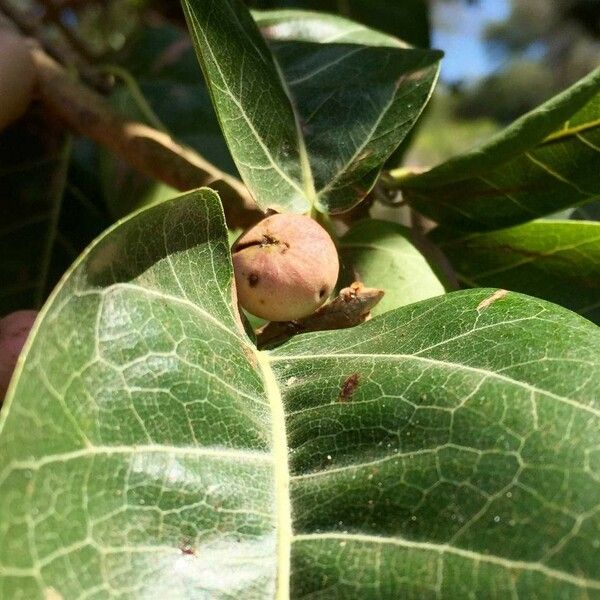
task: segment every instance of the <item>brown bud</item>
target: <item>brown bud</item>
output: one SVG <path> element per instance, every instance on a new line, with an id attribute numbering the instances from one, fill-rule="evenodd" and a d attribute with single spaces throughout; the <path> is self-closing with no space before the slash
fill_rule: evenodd
<path id="1" fill-rule="evenodd" d="M 24 38 L 0 27 L 0 131 L 21 117 L 27 109 L 32 99 L 36 73 L 35 68 L 28 45 Z"/>
<path id="2" fill-rule="evenodd" d="M 233 245 L 232 252 L 238 298 L 241 306 L 256 316 L 272 321 L 290 321 L 308 316 L 327 300 L 335 286 L 339 270 L 338 254 L 331 237 L 319 224 L 309 217 L 295 214 L 275 214 L 266 218 L 243 234 Z"/>
<path id="3" fill-rule="evenodd" d="M 11 379 L 17 360 L 37 316 L 39 312 L 32 310 L 22 310 L 9 314 L 0 320 L 0 403 L 2 402 Z"/>

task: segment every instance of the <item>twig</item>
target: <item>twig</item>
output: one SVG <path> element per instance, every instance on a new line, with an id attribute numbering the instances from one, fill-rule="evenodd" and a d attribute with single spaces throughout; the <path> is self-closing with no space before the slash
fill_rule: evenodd
<path id="1" fill-rule="evenodd" d="M 349 287 L 343 288 L 335 299 L 323 306 L 310 316 L 300 320 L 288 322 L 270 322 L 257 332 L 257 342 L 259 347 L 280 343 L 293 336 L 305 332 L 348 328 L 353 327 L 365 321 L 370 315 L 370 311 L 377 305 L 384 295 L 384 290 L 365 287 L 362 283 L 356 282 Z"/>
<path id="2" fill-rule="evenodd" d="M 224 173 L 192 150 L 177 143 L 167 134 L 141 123 L 128 120 L 118 112 L 101 96 L 85 85 L 72 79 L 65 69 L 38 47 L 34 47 L 31 52 L 38 74 L 38 93 L 47 110 L 72 130 L 106 147 L 140 172 L 182 191 L 208 185 L 220 193 L 229 227 L 247 227 L 257 222 L 263 216 L 245 187 L 238 179 Z"/>

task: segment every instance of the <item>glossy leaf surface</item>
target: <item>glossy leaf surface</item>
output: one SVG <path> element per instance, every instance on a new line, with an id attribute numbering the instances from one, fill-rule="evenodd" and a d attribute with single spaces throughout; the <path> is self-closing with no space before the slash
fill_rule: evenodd
<path id="1" fill-rule="evenodd" d="M 405 137 L 427 103 L 437 76 L 441 52 L 412 49 L 397 40 L 339 18 L 324 15 L 317 20 L 314 13 L 277 12 L 260 17 L 269 45 L 265 41 L 252 17 L 240 0 L 183 0 L 188 23 L 224 134 L 241 175 L 261 206 L 304 213 L 314 208 L 326 212 L 343 212 L 361 201 L 373 185 L 385 161 Z M 323 28 L 332 35 L 323 37 Z M 352 28 L 356 36 L 347 35 Z"/>
<path id="2" fill-rule="evenodd" d="M 221 598 L 352 597 L 363 598 L 494 597 L 592 597 L 600 591 L 598 453 L 600 332 L 590 322 L 552 304 L 511 293 L 503 297 L 486 290 L 453 293 L 388 312 L 355 329 L 299 336 L 269 352 L 258 352 L 240 324 L 233 302 L 232 271 L 222 210 L 214 193 L 202 190 L 150 208 L 117 225 L 86 251 L 48 303 L 20 364 L 0 422 L 0 596 L 10 598 Z"/>
<path id="3" fill-rule="evenodd" d="M 467 230 L 491 230 L 521 223 L 593 200 L 600 195 L 600 67 L 566 91 L 524 116 L 479 148 L 450 160 L 422 174 L 401 176 L 397 181 L 407 199 L 421 212 L 444 226 Z"/>

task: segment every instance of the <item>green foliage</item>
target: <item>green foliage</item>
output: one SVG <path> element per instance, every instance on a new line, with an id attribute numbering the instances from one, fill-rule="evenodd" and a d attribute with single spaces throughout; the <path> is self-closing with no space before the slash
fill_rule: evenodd
<path id="1" fill-rule="evenodd" d="M 46 306 L 13 382 L 0 427 L 1 584 L 2 597 L 46 598 L 52 590 L 67 598 L 94 591 L 101 597 L 111 591 L 138 598 L 167 593 L 169 598 L 280 597 L 328 594 L 335 597 L 385 598 L 465 595 L 468 589 L 483 597 L 510 592 L 577 598 L 599 589 L 593 538 L 598 527 L 596 466 L 598 410 L 593 399 L 600 388 L 600 333 L 591 323 L 554 305 L 513 293 L 495 300 L 490 290 L 459 292 L 391 311 L 358 328 L 300 336 L 270 351 L 258 352 L 239 321 L 232 295 L 233 275 L 224 220 L 217 195 L 205 189 L 149 208 L 111 229 L 81 256 Z"/>
<path id="2" fill-rule="evenodd" d="M 374 598 L 594 598 L 600 594 L 599 514 L 600 336 L 600 224 L 580 221 L 531 220 L 560 210 L 593 219 L 600 190 L 600 69 L 470 152 L 464 146 L 494 129 L 488 121 L 438 133 L 451 100 L 434 112 L 417 149 L 432 147 L 445 162 L 423 173 L 384 169 L 391 155 L 394 161 L 434 90 L 441 53 L 405 44 L 427 46 L 425 2 L 289 0 L 279 7 L 336 8 L 339 15 L 287 9 L 250 12 L 240 0 L 182 0 L 206 81 L 203 85 L 192 43 L 174 27 L 153 22 L 127 43 L 114 71 L 124 83 L 110 98 L 122 112 L 166 131 L 225 170 L 239 172 L 262 208 L 311 213 L 335 235 L 343 267 L 339 287 L 356 279 L 387 292 L 370 320 L 357 327 L 297 335 L 259 351 L 252 326 L 238 309 L 230 251 L 237 223 L 226 223 L 220 198 L 208 187 L 169 199 L 172 189 L 141 175 L 88 142 L 64 146 L 64 132 L 19 154 L 12 129 L 2 137 L 0 179 L 11 199 L 0 223 L 0 275 L 12 283 L 0 291 L 0 311 L 40 301 L 79 251 L 114 217 L 128 215 L 93 241 L 68 270 L 44 306 L 16 370 L 0 416 L 0 598 L 35 600 L 87 598 Z M 368 207 L 377 200 L 386 204 L 405 225 L 369 218 Z M 465 287 L 481 288 L 444 293 L 454 273 Z"/>
<path id="3" fill-rule="evenodd" d="M 398 174 L 398 185 L 407 199 L 421 212 L 443 225 L 460 229 L 477 230 L 495 229 L 524 222 L 572 206 L 592 201 L 600 195 L 600 67 L 571 88 L 520 119 L 496 135 L 486 144 L 472 151 L 454 158 L 421 174 Z"/>
<path id="4" fill-rule="evenodd" d="M 547 221 L 533 222 L 514 228 L 481 234 L 458 235 L 452 232 L 434 231 L 434 239 L 452 262 L 461 281 L 471 287 L 499 287 L 531 294 L 561 304 L 600 324 L 600 223 L 580 221 Z"/>
<path id="5" fill-rule="evenodd" d="M 0 217 L 0 315 L 24 308 L 40 308 L 48 294 L 70 264 L 92 239 L 108 225 L 107 216 L 97 202 L 94 191 L 90 191 L 83 157 L 86 150 L 83 144 L 73 144 L 69 138 L 60 132 L 44 130 L 43 116 L 33 113 L 25 120 L 11 127 L 0 136 L 0 188 L 2 192 Z"/>
<path id="6" fill-rule="evenodd" d="M 370 287 L 385 289 L 385 296 L 372 312 L 374 316 L 402 306 L 444 294 L 444 287 L 425 259 L 411 241 L 411 230 L 391 222 L 368 219 L 355 224 L 340 240 L 339 252 L 342 264 L 342 273 L 340 287 L 359 281 Z"/>
<path id="7" fill-rule="evenodd" d="M 350 18 L 371 28 L 384 32 L 418 47 L 428 47 L 430 41 L 428 4 L 426 0 L 406 0 L 391 3 L 386 0 L 324 0 L 283 0 L 279 3 L 268 0 L 256 0 L 248 3 L 253 7 L 265 9 L 277 7 L 320 11 L 327 13 L 338 13 L 342 16 Z"/>
<path id="8" fill-rule="evenodd" d="M 228 0 L 218 3 L 184 0 L 184 6 L 198 54 L 224 134 L 242 177 L 262 207 L 299 212 L 314 210 L 340 212 L 350 208 L 364 198 L 374 184 L 383 164 L 407 134 L 428 100 L 438 72 L 439 52 L 406 48 L 398 41 L 365 28 L 348 43 L 345 38 L 354 27 L 344 19 L 332 17 L 317 20 L 314 13 L 296 14 L 281 12 L 265 16 L 263 23 L 271 47 L 267 45 L 254 21 L 239 0 Z M 335 43 L 321 43 L 323 26 Z M 358 76 L 364 91 L 356 94 Z M 310 24 L 315 21 L 321 26 L 315 31 Z"/>

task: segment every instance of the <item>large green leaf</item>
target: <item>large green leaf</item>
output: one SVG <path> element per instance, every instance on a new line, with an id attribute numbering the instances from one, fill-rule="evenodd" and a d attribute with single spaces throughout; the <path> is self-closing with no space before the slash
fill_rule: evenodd
<path id="1" fill-rule="evenodd" d="M 599 526 L 599 464 L 600 332 L 593 324 L 555 305 L 511 293 L 501 298 L 484 290 L 455 293 L 391 311 L 355 329 L 304 335 L 269 351 L 258 351 L 244 332 L 232 300 L 232 270 L 222 209 L 214 193 L 202 190 L 150 208 L 117 225 L 85 252 L 46 305 L 18 366 L 0 421 L 0 592 L 2 598 L 265 598 L 308 597 L 347 598 L 508 597 L 587 598 L 600 593 Z"/>
<path id="2" fill-rule="evenodd" d="M 600 67 L 563 93 L 522 117 L 483 146 L 468 153 L 454 158 L 422 174 L 399 173 L 397 183 L 404 195 L 419 211 L 446 226 L 469 230 L 489 230 L 522 223 L 566 208 L 594 200 L 600 196 Z"/>
<path id="3" fill-rule="evenodd" d="M 341 212 L 360 202 L 372 187 L 384 163 L 412 127 L 428 100 L 437 76 L 441 52 L 411 49 L 397 40 L 337 17 L 290 11 L 275 12 L 261 17 L 270 46 L 263 39 L 255 22 L 240 0 L 183 0 L 191 32 L 223 131 L 241 176 L 262 207 L 301 212 L 313 209 L 329 212 Z M 348 36 L 350 28 L 358 34 L 350 42 Z"/>
<path id="4" fill-rule="evenodd" d="M 459 279 L 466 285 L 476 287 L 499 287 L 530 294 L 555 302 L 579 313 L 600 324 L 600 223 L 580 221 L 555 221 L 545 220 L 532 222 L 518 227 L 481 234 L 471 234 L 459 236 L 448 231 L 435 231 L 433 237 L 451 261 Z"/>
<path id="5" fill-rule="evenodd" d="M 371 312 L 373 316 L 422 300 L 441 295 L 445 293 L 444 287 L 424 257 L 412 243 L 410 230 L 395 223 L 370 219 L 355 224 L 340 240 L 339 248 L 342 267 L 341 286 L 348 285 L 357 280 L 369 287 L 385 289 L 385 296 Z"/>

